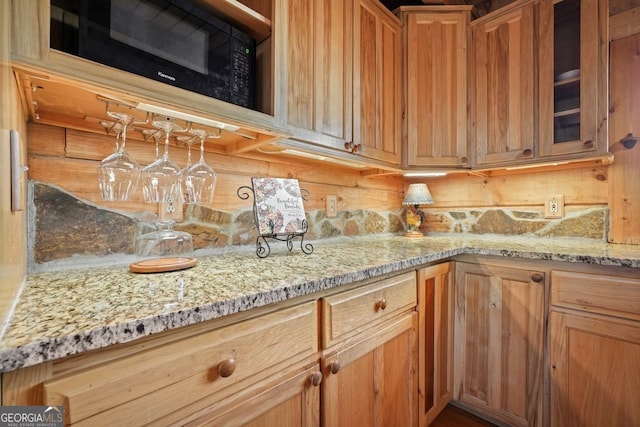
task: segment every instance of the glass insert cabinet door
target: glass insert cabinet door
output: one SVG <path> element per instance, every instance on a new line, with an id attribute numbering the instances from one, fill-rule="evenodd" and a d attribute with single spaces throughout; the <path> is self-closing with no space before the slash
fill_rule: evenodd
<path id="1" fill-rule="evenodd" d="M 540 4 L 539 51 L 540 152 L 540 156 L 558 156 L 585 153 L 607 152 L 607 131 L 608 97 L 607 93 L 608 29 L 608 0 L 542 0 Z"/>

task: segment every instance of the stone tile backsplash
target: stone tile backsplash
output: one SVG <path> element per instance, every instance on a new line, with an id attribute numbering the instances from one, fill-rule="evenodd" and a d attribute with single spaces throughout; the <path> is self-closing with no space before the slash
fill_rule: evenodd
<path id="1" fill-rule="evenodd" d="M 78 256 L 100 256 L 110 254 L 134 254 L 134 238 L 153 222 L 153 216 L 148 214 L 123 214 L 95 206 L 47 184 L 31 182 L 30 233 L 30 261 L 36 264 Z M 606 240 L 607 236 L 609 211 L 607 207 L 592 207 L 568 212 L 563 219 L 552 220 L 544 219 L 542 208 L 516 209 L 506 208 L 453 209 L 446 211 L 424 209 L 427 218 L 421 227 L 425 233 L 449 233 L 523 235 L 546 237 L 573 237 Z M 220 248 L 235 245 L 254 244 L 257 236 L 253 212 L 244 208 L 233 212 L 224 212 L 202 206 L 192 205 L 186 209 L 183 221 L 175 225 L 176 230 L 186 231 L 192 234 L 195 249 Z M 404 208 L 386 211 L 356 210 L 339 212 L 336 218 L 328 218 L 322 210 L 308 211 L 306 215 L 310 227 L 305 240 L 316 240 L 344 236 L 361 236 L 375 234 L 393 233 L 398 234 L 404 232 Z"/>

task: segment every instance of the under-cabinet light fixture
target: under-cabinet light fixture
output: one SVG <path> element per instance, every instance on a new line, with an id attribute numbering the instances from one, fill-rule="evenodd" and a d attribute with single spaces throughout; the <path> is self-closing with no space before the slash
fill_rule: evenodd
<path id="1" fill-rule="evenodd" d="M 507 167 L 505 169 L 509 171 L 516 170 L 535 168 L 564 165 L 570 163 L 567 161 L 564 161 L 560 162 L 553 162 L 528 164 L 524 165 Z"/>
<path id="2" fill-rule="evenodd" d="M 182 112 L 175 110 L 144 103 L 138 103 L 136 108 L 145 111 L 161 115 L 165 115 L 173 118 L 185 120 L 194 123 L 202 124 L 203 125 L 213 127 L 232 132 L 235 132 L 239 130 L 239 126 L 232 125 L 214 120 Z"/>
<path id="3" fill-rule="evenodd" d="M 339 164 L 351 167 L 360 168 L 365 167 L 348 160 L 342 160 L 330 157 L 294 149 L 285 148 L 277 152 L 284 154 L 290 154 L 290 155 L 302 157 Z"/>
<path id="4" fill-rule="evenodd" d="M 440 172 L 416 171 L 414 172 L 405 172 L 403 175 L 408 178 L 415 177 L 439 177 L 446 176 L 448 172 Z"/>

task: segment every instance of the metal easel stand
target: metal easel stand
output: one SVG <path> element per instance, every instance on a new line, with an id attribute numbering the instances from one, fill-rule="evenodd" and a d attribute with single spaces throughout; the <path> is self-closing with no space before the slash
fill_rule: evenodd
<path id="1" fill-rule="evenodd" d="M 293 248 L 293 239 L 297 237 L 301 237 L 300 244 L 301 251 L 308 255 L 312 253 L 314 249 L 310 243 L 304 243 L 304 236 L 308 230 L 308 225 L 306 219 L 302 221 L 302 231 L 291 233 L 277 233 L 259 234 L 256 240 L 256 255 L 261 258 L 265 258 L 269 256 L 271 251 L 268 239 L 272 239 L 286 242 L 287 248 L 291 252 Z M 260 230 L 255 200 L 255 196 L 253 188 L 249 186 L 242 186 L 237 189 L 237 194 L 240 199 L 246 200 L 253 196 L 254 198 L 253 209 L 254 219 L 257 229 Z M 310 195 L 307 189 L 300 189 L 302 199 L 306 201 L 310 199 Z M 273 229 L 274 224 L 270 221 L 269 228 Z"/>

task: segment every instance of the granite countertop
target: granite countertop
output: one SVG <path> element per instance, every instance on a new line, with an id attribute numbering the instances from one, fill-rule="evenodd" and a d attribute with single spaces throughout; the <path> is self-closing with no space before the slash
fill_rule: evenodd
<path id="1" fill-rule="evenodd" d="M 536 259 L 640 268 L 640 245 L 612 245 L 597 241 L 582 239 L 569 240 L 491 236 L 472 237 L 441 235 L 417 239 L 407 239 L 401 236 L 383 236 L 314 242 L 314 252 L 308 256 L 302 253 L 296 240 L 292 252 L 286 250 L 284 243 L 274 242 L 269 258 L 260 259 L 249 249 L 198 256 L 198 264 L 190 269 L 176 272 L 152 274 L 136 274 L 129 272 L 128 263 L 88 268 L 77 268 L 31 274 L 27 278 L 13 314 L 0 341 L 0 372 L 5 372 L 165 331 L 366 279 L 415 267 L 461 254 L 492 255 L 528 259 Z"/>

